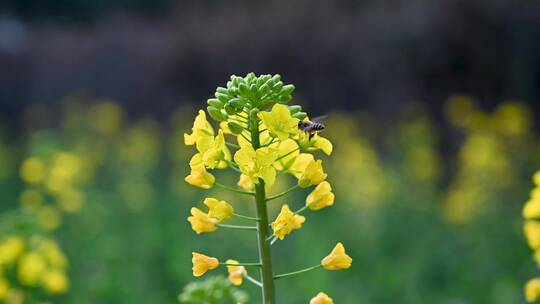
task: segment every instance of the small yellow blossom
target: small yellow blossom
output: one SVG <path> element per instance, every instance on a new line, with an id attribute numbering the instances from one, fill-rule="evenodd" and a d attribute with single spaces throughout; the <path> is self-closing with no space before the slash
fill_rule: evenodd
<path id="1" fill-rule="evenodd" d="M 35 157 L 30 157 L 23 162 L 20 169 L 20 175 L 23 180 L 27 183 L 34 184 L 38 183 L 44 180 L 46 176 L 47 172 L 45 165 L 39 158 Z"/>
<path id="2" fill-rule="evenodd" d="M 199 277 L 203 275 L 208 271 L 216 268 L 220 265 L 218 259 L 201 254 L 200 253 L 192 252 L 193 274 L 194 276 Z"/>
<path id="3" fill-rule="evenodd" d="M 198 114 L 195 119 L 192 129 L 192 134 L 184 134 L 184 141 L 186 145 L 192 145 L 196 144 L 198 147 L 201 143 L 201 141 L 207 140 L 208 137 L 213 137 L 214 133 L 213 129 L 209 122 L 207 121 L 205 112 L 203 110 L 199 110 Z"/>
<path id="4" fill-rule="evenodd" d="M 0 301 L 4 300 L 6 297 L 10 288 L 10 286 L 9 282 L 5 279 L 1 277 L 0 278 Z"/>
<path id="5" fill-rule="evenodd" d="M 2 265 L 14 263 L 16 259 L 20 256 L 24 249 L 24 243 L 22 239 L 15 236 L 11 236 L 0 242 L 0 266 Z"/>
<path id="6" fill-rule="evenodd" d="M 191 224 L 193 230 L 198 234 L 209 232 L 213 232 L 217 229 L 216 225 L 218 221 L 217 219 L 211 217 L 207 214 L 197 208 L 193 207 L 191 211 L 192 216 L 189 216 L 187 219 Z"/>
<path id="7" fill-rule="evenodd" d="M 35 252 L 28 252 L 22 256 L 19 260 L 18 265 L 18 277 L 20 282 L 25 285 L 30 286 L 37 286 L 38 283 L 41 276 L 46 269 L 46 262 L 44 258 L 39 254 Z"/>
<path id="8" fill-rule="evenodd" d="M 224 132 L 223 133 L 228 135 L 232 133 L 229 127 L 227 122 L 225 121 L 221 122 L 220 121 L 219 127 L 220 125 L 220 129 Z"/>
<path id="9" fill-rule="evenodd" d="M 52 205 L 46 205 L 39 208 L 36 215 L 38 224 L 44 229 L 49 231 L 57 229 L 60 225 L 62 221 L 61 212 L 56 206 Z"/>
<path id="10" fill-rule="evenodd" d="M 238 182 L 237 185 L 243 189 L 247 191 L 253 191 L 254 188 L 254 184 L 250 178 L 246 175 L 245 174 L 241 174 Z"/>
<path id="11" fill-rule="evenodd" d="M 533 176 L 533 181 L 535 185 L 540 187 L 540 170 L 536 172 L 535 173 Z"/>
<path id="12" fill-rule="evenodd" d="M 533 278 L 527 282 L 524 289 L 526 300 L 529 302 L 533 302 L 539 299 L 540 299 L 540 278 Z"/>
<path id="13" fill-rule="evenodd" d="M 244 276 L 248 273 L 247 272 L 244 266 L 230 266 L 228 265 L 227 268 L 229 275 L 228 279 L 233 285 L 238 286 L 242 284 Z M 230 259 L 226 261 L 226 264 L 233 264 L 236 265 L 240 262 L 233 260 Z"/>
<path id="14" fill-rule="evenodd" d="M 259 178 L 261 179 L 269 186 L 274 184 L 276 176 L 276 170 L 272 165 L 277 158 L 277 153 L 274 149 L 267 147 L 257 149 L 256 152 L 251 146 L 244 146 L 235 153 L 234 158 L 235 162 L 238 164 L 240 171 L 251 179 L 253 183 L 258 183 Z"/>
<path id="15" fill-rule="evenodd" d="M 332 189 L 330 183 L 324 181 L 319 184 L 306 198 L 306 206 L 312 210 L 317 210 L 321 209 L 325 207 L 332 206 L 334 203 L 334 193 L 332 193 Z"/>
<path id="16" fill-rule="evenodd" d="M 311 299 L 310 304 L 332 304 L 334 303 L 332 299 L 326 294 L 322 292 L 321 292 L 317 294 L 317 296 Z"/>
<path id="17" fill-rule="evenodd" d="M 532 249 L 536 250 L 540 249 L 540 222 L 535 221 L 531 220 L 529 220 L 524 223 L 524 231 L 527 241 L 529 245 Z"/>
<path id="18" fill-rule="evenodd" d="M 45 271 L 41 277 L 42 285 L 46 291 L 52 294 L 61 294 L 66 292 L 68 288 L 69 284 L 68 279 L 65 274 L 59 270 L 54 269 L 52 270 Z"/>
<path id="19" fill-rule="evenodd" d="M 231 156 L 230 152 L 226 146 L 223 131 L 220 129 L 218 134 L 215 138 L 211 137 L 207 140 L 204 141 L 208 144 L 200 149 L 198 148 L 200 153 L 202 153 L 202 159 L 205 166 L 212 169 L 217 168 L 224 168 L 228 165 L 226 161 L 231 160 Z"/>
<path id="20" fill-rule="evenodd" d="M 35 211 L 37 207 L 41 206 L 43 203 L 44 199 L 43 194 L 39 191 L 29 188 L 31 189 L 26 189 L 22 191 L 19 197 L 19 201 L 22 206 L 23 206 L 24 210 L 33 211 Z"/>
<path id="21" fill-rule="evenodd" d="M 282 104 L 276 103 L 270 112 L 259 112 L 258 115 L 265 125 L 272 136 L 277 137 L 282 141 L 288 138 L 292 134 L 298 133 L 298 124 L 299 120 L 292 117 L 289 110 L 287 106 Z"/>
<path id="22" fill-rule="evenodd" d="M 331 253 L 322 260 L 321 263 L 325 269 L 330 270 L 337 270 L 346 269 L 350 268 L 352 262 L 352 258 L 346 254 L 345 249 L 342 243 L 338 243 L 334 248 Z"/>
<path id="23" fill-rule="evenodd" d="M 42 240 L 39 245 L 38 248 L 39 253 L 42 254 L 49 264 L 51 266 L 57 269 L 65 269 L 68 263 L 67 259 L 63 253 L 55 242 L 51 240 Z"/>
<path id="24" fill-rule="evenodd" d="M 275 168 L 280 171 L 289 169 L 293 164 L 295 160 L 300 153 L 298 144 L 294 140 L 290 139 L 285 139 L 287 140 L 276 142 L 269 147 L 275 148 L 279 156 L 277 161 L 273 164 Z"/>
<path id="25" fill-rule="evenodd" d="M 186 182 L 194 186 L 199 187 L 204 189 L 208 189 L 212 187 L 215 182 L 215 178 L 213 175 L 206 171 L 204 164 L 202 162 L 202 157 L 200 152 L 192 157 L 190 164 L 191 170 L 190 174 L 185 179 Z"/>
<path id="26" fill-rule="evenodd" d="M 292 212 L 287 204 L 282 206 L 281 212 L 278 215 L 276 219 L 271 225 L 275 235 L 282 241 L 286 235 L 290 234 L 293 230 L 300 229 L 302 225 L 305 221 L 305 217 L 296 214 Z"/>
<path id="27" fill-rule="evenodd" d="M 229 218 L 233 215 L 234 211 L 233 207 L 228 203 L 225 201 L 220 201 L 214 198 L 206 198 L 203 203 L 209 208 L 208 216 L 215 219 L 219 222 L 220 222 Z"/>
<path id="28" fill-rule="evenodd" d="M 309 162 L 305 170 L 300 177 L 298 184 L 301 188 L 305 188 L 313 185 L 317 185 L 326 179 L 327 175 L 323 170 L 322 165 L 322 160 L 313 161 Z"/>
<path id="29" fill-rule="evenodd" d="M 310 151 L 315 150 L 320 150 L 327 155 L 331 155 L 333 151 L 333 146 L 331 142 L 327 139 L 315 133 L 310 139 L 308 134 L 304 132 L 299 136 L 298 140 L 301 146 L 305 149 Z"/>
<path id="30" fill-rule="evenodd" d="M 531 191 L 530 196 L 532 200 L 540 200 L 540 187 L 536 187 L 532 190 Z"/>
<path id="31" fill-rule="evenodd" d="M 540 218 L 540 199 L 531 199 L 525 203 L 524 208 L 523 206 L 522 214 L 525 219 L 529 219 Z"/>
<path id="32" fill-rule="evenodd" d="M 313 155 L 308 153 L 300 153 L 295 159 L 293 163 L 289 169 L 290 173 L 294 175 L 296 178 L 300 179 L 300 178 L 305 171 L 307 167 L 311 162 L 315 160 Z"/>
<path id="33" fill-rule="evenodd" d="M 14 288 L 10 288 L 7 293 L 5 297 L 5 303 L 8 304 L 23 304 L 25 300 L 24 294 L 22 290 Z"/>

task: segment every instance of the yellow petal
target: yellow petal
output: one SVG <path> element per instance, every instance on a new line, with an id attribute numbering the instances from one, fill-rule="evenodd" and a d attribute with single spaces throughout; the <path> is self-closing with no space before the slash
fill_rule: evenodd
<path id="1" fill-rule="evenodd" d="M 199 277 L 203 275 L 208 271 L 216 268 L 220 265 L 218 259 L 201 254 L 200 253 L 192 252 L 193 274 L 194 276 Z"/>
<path id="2" fill-rule="evenodd" d="M 307 166 L 305 170 L 299 179 L 298 184 L 301 188 L 305 188 L 313 185 L 317 185 L 326 179 L 327 175 L 323 170 L 322 165 L 322 160 L 318 160 L 316 161 L 311 161 Z"/>
<path id="3" fill-rule="evenodd" d="M 272 136 L 277 137 L 282 141 L 288 138 L 292 134 L 297 133 L 298 127 L 298 119 L 292 117 L 288 108 L 286 105 L 281 104 L 277 103 L 279 104 L 275 104 L 270 112 L 259 112 L 258 115 L 265 125 L 266 125 L 267 129 Z"/>
<path id="4" fill-rule="evenodd" d="M 312 210 L 317 210 L 321 209 L 325 207 L 332 206 L 334 203 L 334 194 L 330 191 L 332 191 L 331 184 L 325 181 L 319 184 L 306 198 L 306 206 Z"/>
<path id="5" fill-rule="evenodd" d="M 527 219 L 529 219 L 540 218 L 540 199 L 530 199 L 530 200 L 526 202 L 523 208 L 522 213 L 523 217 Z"/>
<path id="6" fill-rule="evenodd" d="M 191 211 L 192 216 L 188 217 L 187 219 L 191 224 L 193 230 L 198 234 L 209 232 L 213 232 L 217 229 L 216 224 L 218 222 L 217 219 L 211 217 L 207 214 L 197 208 L 193 207 Z"/>
<path id="7" fill-rule="evenodd" d="M 199 166 L 192 167 L 190 174 L 185 179 L 186 182 L 194 186 L 199 187 L 205 189 L 209 189 L 213 186 L 215 181 L 215 177 L 211 174 L 207 172 L 203 165 L 199 165 Z"/>
<path id="8" fill-rule="evenodd" d="M 329 296 L 322 292 L 320 292 L 317 296 L 311 299 L 310 304 L 332 304 L 334 303 L 332 299 Z"/>
<path id="9" fill-rule="evenodd" d="M 305 217 L 298 215 L 294 214 L 289 208 L 287 204 L 283 205 L 281 210 L 274 222 L 271 225 L 275 235 L 282 241 L 286 235 L 290 234 L 293 230 L 300 229 L 302 225 L 305 221 Z"/>
<path id="10" fill-rule="evenodd" d="M 244 266 L 227 266 L 227 269 L 229 274 L 228 278 L 231 283 L 236 286 L 238 286 L 242 284 L 244 276 L 248 273 L 247 272 Z M 237 261 L 228 259 L 225 264 L 239 264 Z"/>
<path id="11" fill-rule="evenodd" d="M 322 260 L 321 263 L 324 268 L 328 270 L 337 270 L 346 269 L 350 268 L 352 262 L 352 258 L 346 254 L 345 249 L 342 243 L 338 243 L 334 248 L 331 253 Z"/>
<path id="12" fill-rule="evenodd" d="M 234 211 L 233 207 L 225 201 L 220 201 L 214 198 L 206 198 L 203 203 L 209 208 L 208 216 L 215 219 L 219 222 L 220 222 L 233 216 Z"/>
<path id="13" fill-rule="evenodd" d="M 540 222 L 535 221 L 531 220 L 527 220 L 524 224 L 524 233 L 530 247 L 535 250 L 539 250 L 540 248 Z"/>

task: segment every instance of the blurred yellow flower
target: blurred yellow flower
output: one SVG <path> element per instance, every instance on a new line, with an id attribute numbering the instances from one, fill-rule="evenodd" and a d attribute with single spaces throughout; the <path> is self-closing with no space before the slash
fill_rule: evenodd
<path id="1" fill-rule="evenodd" d="M 536 250 L 540 249 L 540 222 L 535 221 L 531 220 L 527 220 L 524 224 L 524 231 L 528 244 L 532 249 Z"/>
<path id="2" fill-rule="evenodd" d="M 330 184 L 326 181 L 322 181 L 307 197 L 306 200 L 306 205 L 309 209 L 313 210 L 317 210 L 321 209 L 325 207 L 332 206 L 334 203 L 334 199 L 335 197 Z"/>
<path id="3" fill-rule="evenodd" d="M 326 179 L 327 175 L 323 170 L 322 165 L 322 160 L 318 160 L 316 161 L 312 161 L 308 163 L 305 170 L 300 177 L 298 184 L 301 188 L 305 188 L 313 185 L 317 185 Z"/>
<path id="4" fill-rule="evenodd" d="M 280 212 L 275 220 L 271 225 L 275 235 L 282 241 L 286 235 L 290 234 L 293 230 L 300 229 L 302 225 L 305 221 L 305 217 L 296 214 L 292 212 L 287 204 L 284 204 Z"/>
<path id="5" fill-rule="evenodd" d="M 32 286 L 37 286 L 41 277 L 47 266 L 45 260 L 42 255 L 36 252 L 26 252 L 19 260 L 18 265 L 18 269 L 17 275 L 19 280 L 23 285 Z"/>
<path id="6" fill-rule="evenodd" d="M 39 244 L 38 249 L 39 253 L 43 255 L 43 256 L 47 261 L 50 266 L 57 269 L 66 269 L 68 262 L 66 257 L 55 242 L 51 240 L 42 240 Z"/>
<path id="7" fill-rule="evenodd" d="M 9 289 L 5 297 L 5 303 L 8 304 L 23 304 L 24 302 L 24 294 L 21 290 L 13 288 Z"/>
<path id="8" fill-rule="evenodd" d="M 258 183 L 259 178 L 263 180 L 269 187 L 275 183 L 276 171 L 272 165 L 278 156 L 276 150 L 268 147 L 266 147 L 257 149 L 256 152 L 251 146 L 246 146 L 241 148 L 235 153 L 234 158 L 235 162 L 238 164 L 240 171 L 251 179 L 253 183 Z"/>
<path id="9" fill-rule="evenodd" d="M 536 250 L 533 255 L 533 257 L 538 267 L 540 267 L 540 250 Z"/>
<path id="10" fill-rule="evenodd" d="M 14 263 L 16 259 L 20 256 L 24 249 L 24 243 L 22 239 L 16 236 L 10 236 L 0 242 L 0 266 Z"/>
<path id="11" fill-rule="evenodd" d="M 322 292 L 321 292 L 317 294 L 317 296 L 311 299 L 310 304 L 332 304 L 334 303 L 332 299 L 326 294 Z"/>
<path id="12" fill-rule="evenodd" d="M 526 219 L 540 218 L 540 199 L 529 199 L 525 204 L 523 208 L 522 213 L 523 217 Z"/>
<path id="13" fill-rule="evenodd" d="M 214 131 L 212 127 L 208 121 L 207 121 L 205 112 L 203 110 L 199 110 L 198 114 L 195 119 L 192 129 L 192 133 L 190 134 L 184 133 L 184 141 L 186 145 L 196 145 L 199 152 L 201 149 L 209 138 L 214 136 Z"/>
<path id="14" fill-rule="evenodd" d="M 526 283 L 524 291 L 525 293 L 526 300 L 529 302 L 533 302 L 539 299 L 540 299 L 540 278 L 534 278 L 532 279 L 531 279 Z"/>
<path id="15" fill-rule="evenodd" d="M 289 110 L 287 106 L 282 104 L 276 103 L 270 112 L 259 112 L 258 115 L 263 122 L 266 126 L 271 135 L 278 138 L 283 141 L 287 139 L 292 134 L 298 133 L 298 124 L 299 120 L 292 117 Z"/>
<path id="16" fill-rule="evenodd" d="M 40 227 L 46 230 L 53 230 L 57 229 L 60 225 L 62 221 L 61 214 L 59 210 L 54 206 L 49 205 L 45 205 L 38 209 L 37 214 L 37 221 Z"/>
<path id="17" fill-rule="evenodd" d="M 195 277 L 199 277 L 203 275 L 208 271 L 216 268 L 220 265 L 218 259 L 201 254 L 200 253 L 192 252 L 193 274 Z"/>
<path id="18" fill-rule="evenodd" d="M 334 248 L 331 253 L 322 260 L 321 263 L 324 268 L 328 270 L 339 270 L 346 269 L 350 268 L 352 262 L 352 258 L 346 254 L 345 249 L 342 243 L 340 241 Z"/>
<path id="19" fill-rule="evenodd" d="M 24 189 L 21 193 L 19 197 L 19 201 L 22 206 L 25 210 L 31 211 L 35 211 L 39 206 L 43 204 L 44 199 L 42 193 L 34 189 Z"/>
<path id="20" fill-rule="evenodd" d="M 22 164 L 20 168 L 20 175 L 23 181 L 30 184 L 36 184 L 42 182 L 45 178 L 47 173 L 47 169 L 45 165 L 39 158 L 35 157 L 28 157 Z"/>
<path id="21" fill-rule="evenodd" d="M 66 292 L 68 288 L 69 284 L 68 279 L 62 271 L 55 269 L 52 270 L 48 270 L 43 273 L 41 277 L 42 285 L 46 291 L 52 294 L 61 294 Z"/>
<path id="22" fill-rule="evenodd" d="M 102 102 L 92 106 L 88 111 L 88 120 L 90 125 L 97 131 L 103 134 L 109 135 L 115 132 L 120 128 L 122 120 L 122 110 L 119 105 L 112 102 Z"/>
<path id="23" fill-rule="evenodd" d="M 9 282 L 5 279 L 1 277 L 0 278 L 0 301 L 4 300 L 6 297 L 10 288 L 10 286 Z"/>
<path id="24" fill-rule="evenodd" d="M 191 224 L 193 230 L 198 234 L 209 232 L 213 232 L 217 229 L 216 225 L 218 221 L 217 219 L 208 216 L 208 214 L 194 207 L 190 209 L 192 216 L 189 216 L 187 219 Z"/>
<path id="25" fill-rule="evenodd" d="M 540 171 L 536 171 L 538 172 L 535 172 L 533 176 L 533 180 L 534 184 L 538 187 L 540 187 Z"/>
<path id="26" fill-rule="evenodd" d="M 247 191 L 253 191 L 254 187 L 254 183 L 252 182 L 251 178 L 244 174 L 241 174 L 238 182 L 237 185 L 243 189 Z"/>
<path id="27" fill-rule="evenodd" d="M 220 222 L 229 218 L 233 215 L 234 211 L 233 207 L 225 201 L 220 201 L 214 198 L 206 198 L 203 203 L 209 208 L 208 216 L 215 219 Z"/>
<path id="28" fill-rule="evenodd" d="M 228 278 L 231 283 L 236 286 L 238 286 L 242 284 L 244 276 L 248 273 L 247 272 L 244 266 L 231 266 L 227 265 L 227 269 L 229 274 Z M 226 264 L 239 264 L 239 262 L 234 260 L 230 259 L 226 261 Z"/>

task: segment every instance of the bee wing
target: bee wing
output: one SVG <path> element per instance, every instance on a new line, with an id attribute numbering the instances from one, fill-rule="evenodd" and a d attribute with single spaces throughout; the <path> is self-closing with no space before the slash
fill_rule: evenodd
<path id="1" fill-rule="evenodd" d="M 323 116 L 318 116 L 310 119 L 311 122 L 317 123 L 321 123 L 329 116 L 327 115 L 321 115 Z"/>

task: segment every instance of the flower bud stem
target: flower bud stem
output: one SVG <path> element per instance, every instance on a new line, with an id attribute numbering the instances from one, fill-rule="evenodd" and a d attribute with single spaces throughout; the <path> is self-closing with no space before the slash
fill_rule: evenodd
<path id="1" fill-rule="evenodd" d="M 236 264 L 228 263 L 219 263 L 219 265 L 226 266 L 242 266 L 251 267 L 251 266 L 255 267 L 259 267 L 262 265 L 259 263 L 234 263 Z"/>
<path id="2" fill-rule="evenodd" d="M 323 265 L 319 264 L 318 265 L 307 268 L 300 270 L 288 273 L 278 275 L 274 276 L 274 279 L 277 279 L 292 276 L 296 275 L 313 270 L 320 268 Z"/>
<path id="3" fill-rule="evenodd" d="M 253 278 L 247 274 L 245 274 L 244 277 L 251 282 L 256 285 L 262 288 L 263 287 L 262 283 Z"/>
<path id="4" fill-rule="evenodd" d="M 233 188 L 216 182 L 214 184 L 219 187 L 228 191 L 230 191 L 236 193 L 248 195 L 255 195 L 255 193 L 253 192 L 249 192 L 236 189 Z"/>
<path id="5" fill-rule="evenodd" d="M 285 191 L 275 195 L 267 198 L 266 201 L 270 201 L 281 197 L 286 195 L 291 192 L 295 190 L 300 187 L 297 185 L 294 186 Z"/>
<path id="6" fill-rule="evenodd" d="M 232 214 L 235 216 L 243 219 L 255 221 L 259 221 L 259 219 L 258 218 L 246 216 L 235 213 Z"/>
<path id="7" fill-rule="evenodd" d="M 243 226 L 237 225 L 219 224 L 215 224 L 219 227 L 232 229 L 245 230 L 257 230 L 257 227 L 253 226 Z"/>

